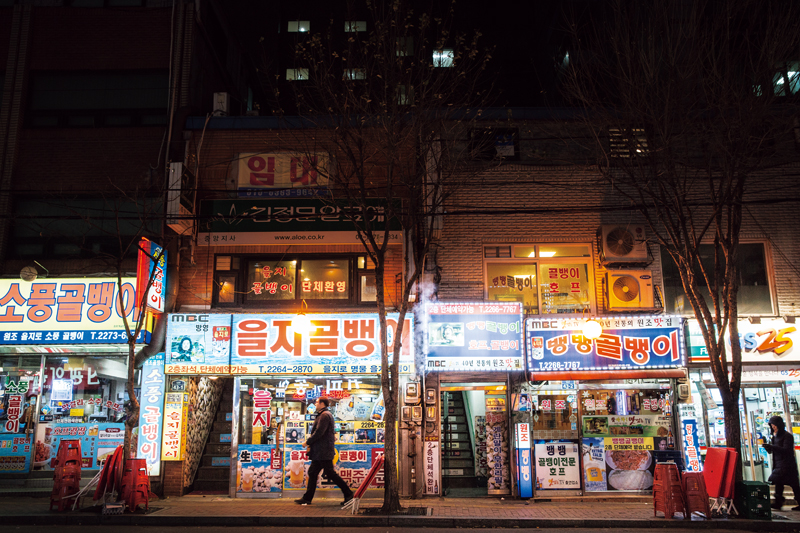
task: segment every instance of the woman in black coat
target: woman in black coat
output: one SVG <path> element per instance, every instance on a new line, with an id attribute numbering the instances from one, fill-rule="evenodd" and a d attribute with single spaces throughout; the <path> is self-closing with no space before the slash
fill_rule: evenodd
<path id="1" fill-rule="evenodd" d="M 795 500 L 799 505 L 791 509 L 795 511 L 800 510 L 800 481 L 798 477 L 798 469 L 794 449 L 794 443 L 793 436 L 785 430 L 784 420 L 779 416 L 774 416 L 769 419 L 769 424 L 772 430 L 772 443 L 763 445 L 767 452 L 773 454 L 773 470 L 768 480 L 775 485 L 775 502 L 771 505 L 773 509 L 780 510 L 785 500 L 783 496 L 784 485 L 788 485 L 792 488 Z"/>

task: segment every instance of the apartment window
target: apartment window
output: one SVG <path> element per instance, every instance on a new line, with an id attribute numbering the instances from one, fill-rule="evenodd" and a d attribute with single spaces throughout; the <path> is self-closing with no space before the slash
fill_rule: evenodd
<path id="1" fill-rule="evenodd" d="M 800 91 L 800 62 L 789 63 L 775 74 L 773 81 L 773 88 L 776 96 L 786 96 L 798 94 Z"/>
<path id="2" fill-rule="evenodd" d="M 469 145 L 471 158 L 481 160 L 494 160 L 498 159 L 509 160 L 519 160 L 519 131 L 515 128 L 477 128 L 470 131 Z"/>
<path id="3" fill-rule="evenodd" d="M 567 314 L 594 312 L 591 260 L 591 249 L 589 244 L 522 244 L 484 247 L 487 299 L 493 301 L 522 301 L 526 314 Z"/>
<path id="4" fill-rule="evenodd" d="M 645 155 L 648 149 L 648 145 L 644 128 L 609 128 L 609 148 L 610 156 L 616 158 L 630 158 Z"/>
<path id="5" fill-rule="evenodd" d="M 410 105 L 413 101 L 413 87 L 402 85 L 397 86 L 397 104 L 402 106 L 405 105 Z"/>
<path id="6" fill-rule="evenodd" d="M 214 302 L 220 306 L 260 306 L 265 304 L 295 308 L 302 299 L 310 305 L 327 306 L 348 303 L 374 302 L 376 298 L 374 270 L 364 257 L 354 256 L 275 257 L 262 255 L 230 256 L 216 256 Z"/>
<path id="7" fill-rule="evenodd" d="M 413 37 L 409 36 L 410 37 L 401 37 L 397 38 L 396 55 L 399 57 L 412 56 L 414 48 L 413 45 Z"/>
<path id="8" fill-rule="evenodd" d="M 166 71 L 128 71 L 124 72 L 93 72 L 89 73 L 37 72 L 32 74 L 28 119 L 30 127 L 62 127 L 139 126 L 158 125 L 166 123 L 166 112 L 168 101 L 168 75 Z"/>
<path id="9" fill-rule="evenodd" d="M 365 70 L 360 68 L 354 69 L 347 69 L 344 74 L 343 79 L 348 80 L 362 80 L 366 79 L 366 74 Z"/>
<path id="10" fill-rule="evenodd" d="M 306 20 L 297 20 L 293 21 L 287 21 L 287 31 L 291 33 L 302 33 L 310 31 L 310 21 Z"/>
<path id="11" fill-rule="evenodd" d="M 765 243 L 739 243 L 739 288 L 737 300 L 738 312 L 739 316 L 756 315 L 773 315 L 778 311 L 774 310 Z M 687 315 L 693 314 L 693 310 L 684 292 L 678 269 L 670 255 L 662 248 L 661 254 L 664 289 L 664 305 L 667 313 Z M 714 245 L 700 245 L 699 251 L 702 265 L 708 274 L 713 276 L 714 254 Z M 696 267 L 695 276 L 699 283 L 704 284 L 700 268 Z M 711 302 L 709 291 L 703 287 L 701 291 L 707 302 Z"/>
<path id="12" fill-rule="evenodd" d="M 452 49 L 442 49 L 440 50 L 435 50 L 433 53 L 433 61 L 434 67 L 452 67 L 453 65 L 454 53 Z"/>
<path id="13" fill-rule="evenodd" d="M 344 32 L 365 32 L 367 28 L 367 24 L 366 21 L 345 21 L 345 27 Z"/>
<path id="14" fill-rule="evenodd" d="M 297 81 L 308 80 L 308 68 L 301 68 L 299 69 L 286 69 L 286 81 Z"/>

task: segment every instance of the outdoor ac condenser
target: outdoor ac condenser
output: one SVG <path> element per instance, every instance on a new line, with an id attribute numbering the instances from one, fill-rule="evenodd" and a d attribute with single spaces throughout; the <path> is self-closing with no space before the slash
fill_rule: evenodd
<path id="1" fill-rule="evenodd" d="M 609 310 L 625 310 L 648 309 L 654 308 L 654 296 L 652 278 L 652 272 L 648 270 L 609 270 L 606 275 L 606 286 Z"/>

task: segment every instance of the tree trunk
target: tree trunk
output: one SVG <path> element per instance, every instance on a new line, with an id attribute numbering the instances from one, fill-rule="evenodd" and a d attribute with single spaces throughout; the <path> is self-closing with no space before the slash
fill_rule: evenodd
<path id="1" fill-rule="evenodd" d="M 123 446 L 123 456 L 126 460 L 134 455 L 131 452 L 132 429 L 137 426 L 139 414 L 139 403 L 136 397 L 134 389 L 135 361 L 135 336 L 133 341 L 129 341 L 128 346 L 129 350 L 128 359 L 128 374 L 126 386 L 130 402 L 131 408 L 124 423 L 125 427 Z"/>
<path id="2" fill-rule="evenodd" d="M 726 391 L 720 388 L 724 417 L 726 441 L 726 447 L 737 449 L 737 462 L 735 472 L 735 481 L 741 481 L 743 473 L 742 470 L 742 454 L 747 452 L 746 446 L 742 448 L 741 431 L 741 424 L 738 393 L 734 395 L 730 391 Z"/>

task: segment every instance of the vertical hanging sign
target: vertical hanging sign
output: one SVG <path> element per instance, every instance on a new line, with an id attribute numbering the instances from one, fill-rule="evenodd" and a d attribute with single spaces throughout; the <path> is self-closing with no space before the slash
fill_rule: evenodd
<path id="1" fill-rule="evenodd" d="M 424 444 L 424 473 L 425 495 L 440 495 L 439 482 L 439 472 L 440 444 L 436 437 L 426 437 Z"/>
<path id="2" fill-rule="evenodd" d="M 146 360 L 143 365 L 139 416 L 137 456 L 145 458 L 147 462 L 148 474 L 152 476 L 160 475 L 161 447 L 161 441 L 163 418 L 165 376 L 164 371 L 164 353 L 159 353 Z"/>
<path id="3" fill-rule="evenodd" d="M 517 467 L 517 482 L 520 498 L 531 498 L 533 495 L 533 488 L 531 466 L 531 452 L 530 425 L 527 423 L 517 423 L 515 427 L 515 436 Z"/>
<path id="4" fill-rule="evenodd" d="M 136 294 L 141 298 L 146 298 L 146 306 L 159 313 L 163 313 L 165 309 L 166 289 L 166 274 L 167 252 L 158 245 L 151 241 L 144 239 L 139 242 L 139 251 L 137 261 Z M 152 283 L 147 287 L 152 274 Z M 158 262 L 153 261 L 153 258 L 158 258 Z"/>
<path id="5" fill-rule="evenodd" d="M 685 467 L 686 471 L 695 472 L 700 472 L 702 469 L 697 441 L 697 424 L 696 419 L 688 418 L 682 420 L 682 434 L 685 459 Z"/>
<path id="6" fill-rule="evenodd" d="M 184 459 L 185 451 L 186 432 L 188 409 L 188 393 L 166 393 L 166 397 L 164 409 L 164 418 L 162 448 L 161 461 L 179 461 Z"/>

